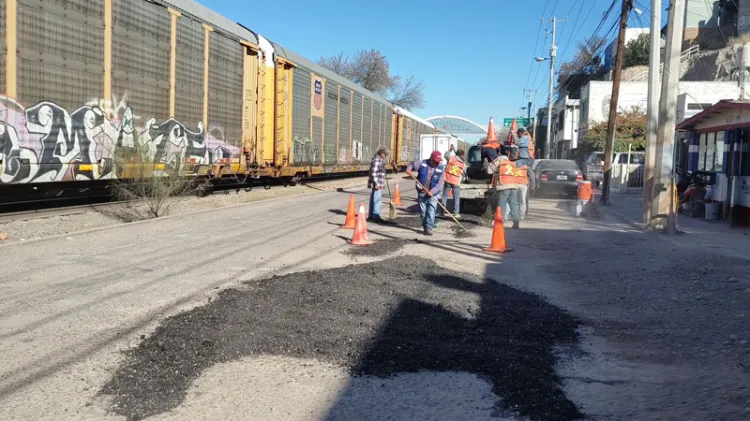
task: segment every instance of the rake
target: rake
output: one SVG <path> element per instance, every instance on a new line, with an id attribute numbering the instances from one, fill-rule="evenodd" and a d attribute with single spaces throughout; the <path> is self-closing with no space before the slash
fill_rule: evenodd
<path id="1" fill-rule="evenodd" d="M 464 231 L 468 231 L 445 207 L 440 200 L 436 200 L 437 204 L 442 208 L 444 212 L 448 214 L 459 227 Z M 418 180 L 413 174 L 409 174 L 414 180 L 417 184 L 418 186 L 424 190 L 427 190 Z"/>

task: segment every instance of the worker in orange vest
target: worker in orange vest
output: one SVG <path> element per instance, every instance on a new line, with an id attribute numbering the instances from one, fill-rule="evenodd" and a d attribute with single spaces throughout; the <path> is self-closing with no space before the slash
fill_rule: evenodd
<path id="1" fill-rule="evenodd" d="M 526 166 L 517 167 L 515 163 L 510 160 L 504 152 L 500 157 L 500 164 L 498 168 L 497 181 L 497 189 L 499 192 L 499 198 L 498 205 L 504 214 L 509 213 L 513 222 L 512 229 L 518 229 L 520 226 L 520 212 L 517 191 L 519 185 L 528 185 L 528 176 Z M 510 208 L 508 213 L 505 209 Z"/>
<path id="2" fill-rule="evenodd" d="M 461 190 L 460 185 L 466 168 L 464 160 L 465 151 L 461 149 L 454 152 L 454 145 L 451 145 L 449 150 L 445 153 L 445 158 L 448 162 L 446 167 L 444 179 L 444 185 L 442 199 L 443 206 L 447 208 L 447 203 L 449 192 L 453 190 L 454 202 L 453 206 L 454 210 L 454 216 L 456 219 L 460 218 L 460 198 Z M 441 214 L 445 213 L 441 209 Z"/>

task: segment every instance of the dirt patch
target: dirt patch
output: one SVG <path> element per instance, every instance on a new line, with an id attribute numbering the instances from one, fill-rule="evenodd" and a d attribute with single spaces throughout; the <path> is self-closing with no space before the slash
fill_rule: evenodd
<path id="1" fill-rule="evenodd" d="M 112 411 L 134 421 L 174 408 L 182 402 L 191 383 L 207 369 L 217 363 L 234 361 L 246 356 L 273 355 L 315 359 L 345 367 L 351 375 L 391 376 L 395 374 L 427 370 L 441 372 L 470 372 L 490 380 L 504 407 L 536 420 L 578 420 L 582 415 L 564 394 L 554 370 L 555 358 L 552 350 L 556 345 L 576 343 L 578 321 L 564 311 L 549 304 L 538 296 L 487 280 L 444 269 L 427 259 L 408 256 L 329 270 L 302 272 L 248 283 L 249 290 L 226 289 L 210 304 L 169 318 L 136 348 L 127 352 L 125 361 L 100 392 L 114 397 Z"/>
<path id="2" fill-rule="evenodd" d="M 351 256 L 383 256 L 394 252 L 400 249 L 405 245 L 413 242 L 413 240 L 399 239 L 387 239 L 385 240 L 375 240 L 373 245 L 365 246 L 353 246 L 344 253 Z"/>

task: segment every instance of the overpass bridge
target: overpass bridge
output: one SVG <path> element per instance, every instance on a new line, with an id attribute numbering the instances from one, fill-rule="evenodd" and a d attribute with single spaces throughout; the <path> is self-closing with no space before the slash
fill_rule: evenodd
<path id="1" fill-rule="evenodd" d="M 427 118 L 426 120 L 432 124 L 438 129 L 461 138 L 470 144 L 474 144 L 487 135 L 487 126 L 481 125 L 468 119 L 462 117 L 450 115 L 441 115 Z"/>

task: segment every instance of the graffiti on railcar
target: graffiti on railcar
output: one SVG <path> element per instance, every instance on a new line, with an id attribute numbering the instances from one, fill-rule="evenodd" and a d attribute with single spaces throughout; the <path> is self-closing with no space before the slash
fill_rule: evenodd
<path id="1" fill-rule="evenodd" d="M 309 163 L 317 163 L 320 156 L 320 150 L 312 143 L 312 139 L 306 137 L 301 139 L 297 136 L 294 136 L 292 150 L 294 164 Z"/>
<path id="2" fill-rule="evenodd" d="M 360 161 L 362 160 L 363 152 L 363 143 L 357 140 L 353 140 L 352 160 L 355 161 Z"/>
<path id="3" fill-rule="evenodd" d="M 343 146 L 339 148 L 339 153 L 337 162 L 341 164 L 347 164 L 351 163 L 351 159 L 349 155 L 349 151 L 347 147 Z"/>
<path id="4" fill-rule="evenodd" d="M 108 118 L 95 100 L 71 113 L 52 101 L 43 101 L 27 108 L 10 98 L 0 96 L 0 184 L 84 180 L 101 180 L 117 178 L 121 169 L 115 164 L 116 156 L 146 157 L 150 164 L 164 164 L 170 171 L 181 171 L 183 163 L 208 164 L 224 161 L 240 154 L 239 148 L 228 143 L 221 126 L 213 124 L 206 134 L 202 122 L 197 122 L 197 131 L 191 131 L 182 122 L 171 118 L 157 125 L 156 118 L 149 118 L 141 128 L 136 127 L 137 118 L 129 106 L 120 102 L 115 108 L 116 117 Z"/>

